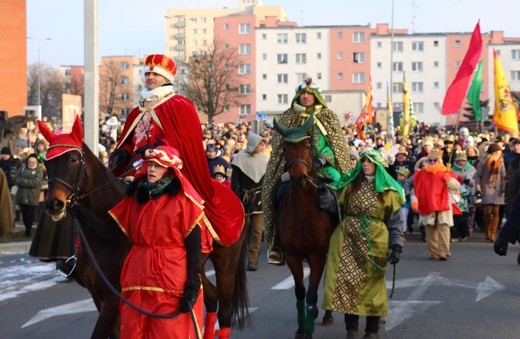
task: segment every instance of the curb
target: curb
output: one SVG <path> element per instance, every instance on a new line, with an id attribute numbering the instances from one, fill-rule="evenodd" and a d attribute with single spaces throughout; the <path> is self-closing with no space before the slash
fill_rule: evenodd
<path id="1" fill-rule="evenodd" d="M 13 254 L 28 253 L 31 245 L 32 241 L 27 241 L 23 242 L 17 242 L 0 244 L 0 254 Z"/>

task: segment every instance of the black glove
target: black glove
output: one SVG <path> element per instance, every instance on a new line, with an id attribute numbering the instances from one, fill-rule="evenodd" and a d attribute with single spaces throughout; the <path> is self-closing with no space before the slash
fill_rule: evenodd
<path id="1" fill-rule="evenodd" d="M 164 144 L 159 141 L 155 141 L 157 142 L 153 144 L 148 144 L 141 147 L 135 150 L 135 154 L 139 154 L 143 156 L 144 156 L 145 151 L 148 149 L 153 149 Z"/>
<path id="2" fill-rule="evenodd" d="M 470 181 L 470 179 L 464 179 L 463 182 L 465 185 L 469 185 Z"/>
<path id="3" fill-rule="evenodd" d="M 186 313 L 190 311 L 193 307 L 193 306 L 196 302 L 200 288 L 200 282 L 196 280 L 188 280 L 186 284 L 185 290 L 180 302 L 180 310 L 182 313 Z"/>
<path id="4" fill-rule="evenodd" d="M 111 167 L 113 167 L 127 164 L 131 159 L 131 157 L 127 150 L 122 147 L 121 147 L 117 149 L 111 154 L 110 161 Z"/>
<path id="5" fill-rule="evenodd" d="M 494 244 L 494 252 L 500 256 L 507 256 L 508 242 L 502 238 L 498 237 L 500 238 L 497 238 Z"/>
<path id="6" fill-rule="evenodd" d="M 314 163 L 315 169 L 317 169 L 326 164 L 326 159 L 320 156 L 319 156 L 314 159 Z"/>
<path id="7" fill-rule="evenodd" d="M 400 259 L 400 255 L 402 251 L 402 246 L 397 244 L 395 244 L 391 246 L 391 252 L 389 257 L 388 260 L 390 263 L 391 264 L 396 264 L 398 263 Z"/>

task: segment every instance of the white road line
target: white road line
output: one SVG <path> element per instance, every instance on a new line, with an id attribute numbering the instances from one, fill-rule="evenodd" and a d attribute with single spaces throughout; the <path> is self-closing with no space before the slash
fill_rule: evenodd
<path id="1" fill-rule="evenodd" d="M 271 288 L 271 289 L 276 290 L 285 290 L 290 289 L 294 287 L 294 280 L 292 276 L 291 274 L 291 276 L 285 279 Z M 304 266 L 303 271 L 304 275 L 304 279 L 308 277 L 310 273 L 310 268 Z"/>

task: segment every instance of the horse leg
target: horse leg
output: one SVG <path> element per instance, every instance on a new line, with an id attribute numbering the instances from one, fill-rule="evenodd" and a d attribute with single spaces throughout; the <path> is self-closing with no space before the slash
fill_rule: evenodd
<path id="1" fill-rule="evenodd" d="M 305 325 L 306 321 L 305 308 L 305 288 L 303 276 L 303 272 L 302 259 L 295 258 L 293 255 L 289 254 L 290 251 L 286 251 L 286 261 L 289 268 L 293 276 L 295 284 L 295 290 L 297 314 L 298 324 L 298 328 L 294 338 L 304 338 L 305 334 Z"/>
<path id="2" fill-rule="evenodd" d="M 316 255 L 312 255 L 308 257 L 308 261 L 310 269 L 309 286 L 306 296 L 306 301 L 307 305 L 306 310 L 306 319 L 305 326 L 306 338 L 308 339 L 312 338 L 312 335 L 315 329 L 314 321 L 318 316 L 319 311 L 317 305 L 317 300 L 318 298 L 317 293 L 322 274 L 323 274 L 325 263 L 325 256 L 320 254 Z"/>
<path id="3" fill-rule="evenodd" d="M 100 303 L 100 312 L 97 320 L 95 326 L 94 330 L 90 338 L 94 339 L 119 338 L 119 329 L 116 325 L 118 324 L 119 314 L 119 303 L 117 298 L 107 298 L 109 299 Z"/>
<path id="4" fill-rule="evenodd" d="M 217 319 L 217 290 L 215 286 L 211 283 L 205 274 L 205 265 L 209 256 L 206 254 L 204 254 L 202 260 L 201 275 L 201 279 L 203 287 L 204 295 L 204 302 L 206 309 L 206 314 L 205 319 L 203 339 L 214 339 L 215 333 L 215 326 Z"/>

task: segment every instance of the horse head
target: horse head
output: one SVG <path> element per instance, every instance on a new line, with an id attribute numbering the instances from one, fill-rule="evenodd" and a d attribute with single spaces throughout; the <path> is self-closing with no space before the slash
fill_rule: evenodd
<path id="1" fill-rule="evenodd" d="M 304 186 L 309 179 L 313 177 L 314 173 L 312 150 L 311 136 L 309 132 L 314 124 L 314 116 L 312 113 L 303 125 L 293 128 L 286 128 L 279 123 L 275 118 L 273 121 L 274 129 L 283 137 L 283 147 L 282 145 L 285 163 L 285 168 L 288 172 L 290 176 L 292 185 L 300 188 Z"/>
<path id="2" fill-rule="evenodd" d="M 49 143 L 49 148 L 45 158 L 45 165 L 47 172 L 49 186 L 45 201 L 45 205 L 46 211 L 51 217 L 55 221 L 62 219 L 66 214 L 67 205 L 72 201 L 79 192 L 85 176 L 85 168 L 83 144 L 83 131 L 80 118 L 77 115 L 71 133 L 55 134 L 42 122 L 38 120 L 38 126 L 40 131 L 44 137 Z"/>

